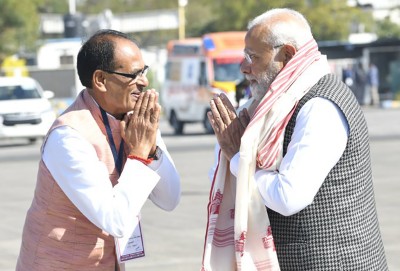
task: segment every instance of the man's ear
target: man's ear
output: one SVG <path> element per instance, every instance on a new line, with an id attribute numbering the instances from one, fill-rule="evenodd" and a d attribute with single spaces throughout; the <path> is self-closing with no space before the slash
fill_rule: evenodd
<path id="1" fill-rule="evenodd" d="M 289 44 L 285 44 L 283 47 L 284 55 L 284 65 L 286 65 L 293 57 L 297 51 L 297 50 L 293 45 Z"/>
<path id="2" fill-rule="evenodd" d="M 106 78 L 104 72 L 100 70 L 96 70 L 93 74 L 92 80 L 93 84 L 93 88 L 96 89 L 101 90 L 99 91 L 105 92 L 107 91 L 105 86 L 106 82 Z"/>

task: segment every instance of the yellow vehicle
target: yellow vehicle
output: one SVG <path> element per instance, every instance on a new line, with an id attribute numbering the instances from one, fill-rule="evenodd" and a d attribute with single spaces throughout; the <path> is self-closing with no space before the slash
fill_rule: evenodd
<path id="1" fill-rule="evenodd" d="M 235 98 L 236 84 L 242 80 L 243 76 L 240 71 L 240 65 L 243 60 L 244 38 L 246 32 L 217 32 L 207 34 L 201 37 L 170 41 L 167 46 L 168 56 L 166 67 L 166 78 L 161 90 L 161 100 L 164 110 L 164 112 L 176 134 L 183 134 L 183 129 L 185 124 L 190 123 L 203 122 L 206 133 L 214 133 L 207 117 L 207 113 L 210 109 L 209 102 L 214 93 L 218 93 L 225 92 L 233 104 L 238 105 Z"/>

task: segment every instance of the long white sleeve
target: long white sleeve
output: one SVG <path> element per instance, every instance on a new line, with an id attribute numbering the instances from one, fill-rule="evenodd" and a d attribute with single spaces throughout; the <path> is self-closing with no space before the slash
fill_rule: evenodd
<path id="1" fill-rule="evenodd" d="M 263 199 L 266 206 L 274 210 L 283 215 L 289 216 L 300 211 L 312 203 L 314 198 L 326 177 L 341 157 L 347 143 L 348 133 L 348 126 L 343 114 L 337 106 L 329 100 L 321 98 L 314 98 L 305 104 L 299 112 L 293 134 L 286 153 L 279 167 L 279 171 L 274 171 L 258 170 L 254 176 Z"/>
<path id="2" fill-rule="evenodd" d="M 294 214 L 300 211 L 309 205 L 313 200 L 315 196 L 329 172 L 339 160 L 344 150 L 347 143 L 348 133 L 348 125 L 343 114 L 337 106 L 329 100 L 322 98 L 313 98 L 302 107 L 297 116 L 296 123 L 292 137 L 288 147 L 287 152 L 283 158 L 278 171 L 270 171 L 258 169 L 255 175 L 255 180 L 257 184 L 265 205 L 281 214 L 286 216 Z M 230 160 L 230 170 L 233 175 L 237 176 L 240 155 L 238 153 Z M 209 176 L 214 174 L 210 171 Z M 211 171 L 215 170 L 215 166 Z"/>
<path id="3" fill-rule="evenodd" d="M 152 162 L 149 167 L 155 171 L 161 178 L 152 192 L 149 197 L 152 202 L 161 208 L 168 211 L 172 210 L 178 205 L 180 198 L 181 191 L 180 186 L 180 178 L 177 171 L 173 161 L 161 136 L 160 130 L 158 131 L 157 140 L 157 144 L 162 151 L 162 155 L 160 159 Z"/>
<path id="4" fill-rule="evenodd" d="M 180 192 L 179 177 L 173 164 L 168 158 L 169 154 L 164 157 L 165 162 L 161 161 L 151 167 L 159 167 L 158 172 L 138 161 L 128 159 L 125 165 L 117 184 L 113 188 L 109 178 L 109 174 L 104 163 L 99 160 L 94 148 L 76 131 L 68 127 L 60 127 L 52 131 L 44 147 L 42 158 L 53 177 L 66 195 L 74 204 L 90 221 L 103 230 L 116 237 L 120 237 L 126 234 L 134 220 L 139 213 L 143 205 L 158 183 L 162 182 L 162 187 L 170 188 L 157 193 L 150 198 L 159 206 L 170 211 L 179 201 Z"/>

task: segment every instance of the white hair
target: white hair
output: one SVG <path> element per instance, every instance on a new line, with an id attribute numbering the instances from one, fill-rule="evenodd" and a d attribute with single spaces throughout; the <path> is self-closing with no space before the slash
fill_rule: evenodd
<path id="1" fill-rule="evenodd" d="M 260 25 L 264 25 L 270 28 L 268 33 L 269 35 L 263 41 L 274 46 L 288 43 L 293 45 L 297 49 L 307 42 L 313 38 L 310 26 L 308 22 L 302 14 L 294 10 L 286 8 L 278 8 L 276 9 L 272 9 L 263 13 L 252 20 L 248 24 L 248 30 L 250 30 L 254 27 Z M 285 17 L 290 19 L 280 19 L 280 17 Z"/>

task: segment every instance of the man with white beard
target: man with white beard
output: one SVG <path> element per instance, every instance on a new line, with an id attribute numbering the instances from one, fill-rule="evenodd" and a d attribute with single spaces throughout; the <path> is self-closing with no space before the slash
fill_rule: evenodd
<path id="1" fill-rule="evenodd" d="M 224 270 L 388 270 L 375 205 L 371 168 L 367 125 L 360 107 L 352 92 L 341 80 L 331 73 L 326 57 L 319 52 L 308 22 L 300 13 L 289 9 L 273 9 L 262 14 L 249 23 L 245 41 L 244 58 L 241 69 L 251 86 L 252 99 L 236 112 L 225 95 L 217 95 L 210 102 L 211 111 L 208 116 L 217 137 L 216 162 L 209 174 L 212 182 L 208 208 L 208 219 L 202 266 L 203 271 Z"/>

